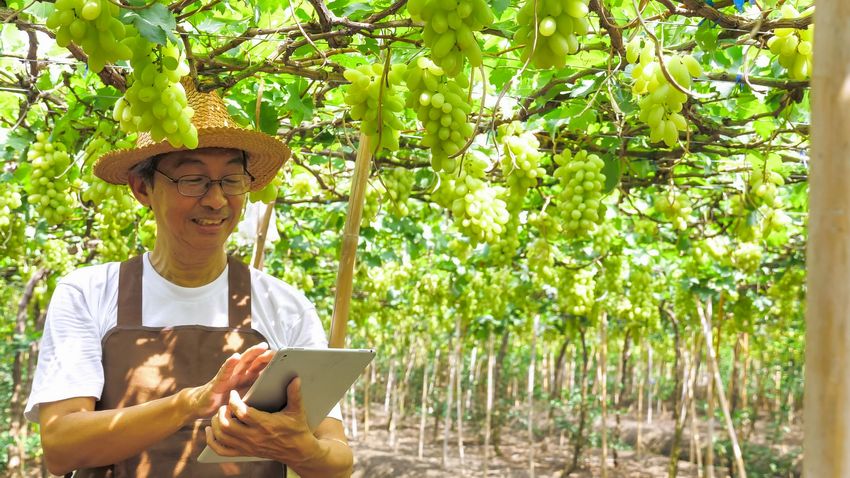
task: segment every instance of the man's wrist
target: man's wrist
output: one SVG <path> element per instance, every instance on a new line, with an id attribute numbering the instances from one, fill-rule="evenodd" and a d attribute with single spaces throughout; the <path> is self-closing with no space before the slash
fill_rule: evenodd
<path id="1" fill-rule="evenodd" d="M 185 425 L 187 425 L 191 423 L 199 417 L 196 410 L 195 401 L 195 388 L 183 388 L 175 396 L 176 413 L 178 413 L 179 421 Z"/>
<path id="2" fill-rule="evenodd" d="M 353 464 L 353 455 L 349 445 L 344 441 L 339 439 L 327 437 L 316 438 L 318 452 L 314 454 L 309 458 L 296 463 L 288 463 L 293 470 L 300 476 L 307 478 L 316 477 L 328 478 L 341 477 L 347 477 L 351 475 Z"/>

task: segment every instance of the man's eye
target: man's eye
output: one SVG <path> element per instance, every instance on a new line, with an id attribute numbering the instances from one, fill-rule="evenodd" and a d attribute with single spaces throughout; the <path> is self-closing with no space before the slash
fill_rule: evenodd
<path id="1" fill-rule="evenodd" d="M 206 178 L 202 176 L 193 176 L 189 177 L 184 177 L 179 180 L 187 185 L 199 185 L 203 184 L 207 182 Z"/>

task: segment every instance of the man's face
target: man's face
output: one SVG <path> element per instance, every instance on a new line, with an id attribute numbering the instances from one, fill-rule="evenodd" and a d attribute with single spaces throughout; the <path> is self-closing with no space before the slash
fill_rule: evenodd
<path id="1" fill-rule="evenodd" d="M 164 175 L 176 179 L 189 175 L 202 175 L 217 181 L 226 175 L 244 174 L 242 151 L 219 148 L 203 148 L 197 150 L 169 153 L 161 157 L 157 167 L 160 172 L 154 173 L 152 187 L 144 187 L 145 194 L 136 196 L 153 210 L 157 224 L 157 239 L 156 248 L 167 248 L 162 251 L 188 255 L 222 250 L 224 243 L 238 224 L 246 195 L 225 195 L 218 183 L 212 183 L 206 194 L 196 197 L 187 197 L 178 192 L 178 186 Z"/>

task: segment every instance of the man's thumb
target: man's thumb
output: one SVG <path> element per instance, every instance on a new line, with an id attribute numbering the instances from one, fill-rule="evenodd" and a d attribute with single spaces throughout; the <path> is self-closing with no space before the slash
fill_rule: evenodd
<path id="1" fill-rule="evenodd" d="M 296 377 L 290 381 L 287 387 L 287 400 L 286 409 L 290 411 L 299 410 L 302 408 L 301 385 L 300 377 Z"/>

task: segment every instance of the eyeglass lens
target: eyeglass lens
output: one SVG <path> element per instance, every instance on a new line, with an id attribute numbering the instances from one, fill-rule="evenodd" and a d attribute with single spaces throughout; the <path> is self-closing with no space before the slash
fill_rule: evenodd
<path id="1" fill-rule="evenodd" d="M 240 195 L 246 193 L 250 187 L 250 176 L 243 174 L 227 175 L 219 180 L 213 180 L 205 176 L 186 176 L 179 178 L 177 182 L 178 190 L 181 194 L 188 196 L 201 196 L 207 193 L 213 183 L 219 183 L 224 194 L 229 195 Z"/>

